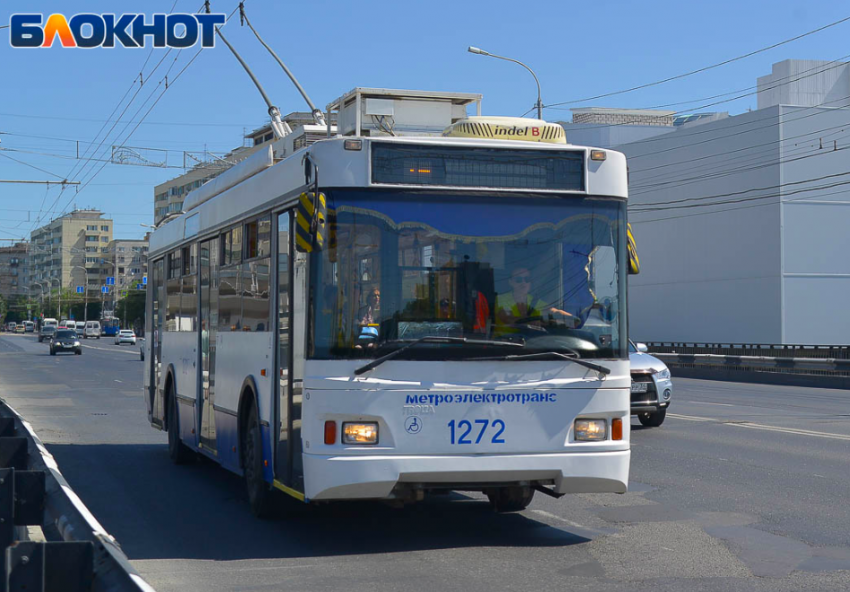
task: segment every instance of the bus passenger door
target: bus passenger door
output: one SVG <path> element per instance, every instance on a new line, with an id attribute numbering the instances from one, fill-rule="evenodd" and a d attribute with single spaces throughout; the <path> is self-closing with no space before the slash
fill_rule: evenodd
<path id="1" fill-rule="evenodd" d="M 164 259 L 159 259 L 153 263 L 152 268 L 150 292 L 152 301 L 151 308 L 152 321 L 150 334 L 145 338 L 151 339 L 150 368 L 149 382 L 150 386 L 148 395 L 150 399 L 148 404 L 151 411 L 152 423 L 162 427 L 164 417 L 162 385 L 162 348 L 163 322 L 165 313 L 164 272 Z"/>
<path id="2" fill-rule="evenodd" d="M 200 431 L 199 440 L 201 445 L 211 451 L 216 451 L 216 435 L 214 406 L 215 396 L 215 372 L 216 340 L 218 320 L 218 288 L 216 280 L 218 272 L 219 242 L 217 238 L 200 243 L 200 288 L 201 292 L 200 325 L 200 350 L 201 354 L 200 377 L 200 398 L 198 407 Z"/>
<path id="3" fill-rule="evenodd" d="M 275 477 L 287 486 L 292 486 L 292 454 L 291 435 L 292 431 L 291 412 L 291 329 L 291 257 L 291 217 L 289 212 L 282 212 L 277 217 L 276 247 L 277 251 L 277 286 L 276 315 L 278 320 L 277 333 L 276 375 L 277 405 L 277 441 L 275 455 Z"/>

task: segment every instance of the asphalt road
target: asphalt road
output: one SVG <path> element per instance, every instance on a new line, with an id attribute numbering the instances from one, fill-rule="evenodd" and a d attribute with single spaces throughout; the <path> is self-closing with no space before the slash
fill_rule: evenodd
<path id="1" fill-rule="evenodd" d="M 206 461 L 177 468 L 167 459 L 165 434 L 148 427 L 141 390 L 142 365 L 136 348 L 115 346 L 105 339 L 84 341 L 84 355 L 50 357 L 33 336 L 0 335 L 0 395 L 29 420 L 53 453 L 67 479 L 102 524 L 117 539 L 142 575 L 160 592 L 239 590 L 367 591 L 622 590 L 850 590 L 850 392 L 679 379 L 669 420 L 661 428 L 643 429 L 633 421 L 631 491 L 624 495 L 577 495 L 555 500 L 538 495 L 528 510 L 518 514 L 496 516 L 479 496 L 452 495 L 400 510 L 370 502 L 310 507 L 283 500 L 279 518 L 265 522 L 250 517 L 241 480 Z"/>

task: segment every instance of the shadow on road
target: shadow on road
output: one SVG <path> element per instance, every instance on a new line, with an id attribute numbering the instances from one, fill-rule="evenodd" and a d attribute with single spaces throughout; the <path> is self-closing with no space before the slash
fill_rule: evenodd
<path id="1" fill-rule="evenodd" d="M 179 467 L 171 464 L 164 445 L 49 445 L 66 479 L 109 533 L 116 537 L 130 559 L 159 559 L 170 558 L 224 560 L 259 558 L 285 558 L 387 553 L 463 547 L 537 547 L 568 546 L 590 541 L 586 538 L 516 514 L 495 515 L 487 503 L 457 495 L 441 496 L 400 510 L 375 502 L 340 503 L 311 507 L 281 496 L 281 517 L 271 521 L 261 521 L 250 515 L 242 479 L 207 461 Z"/>

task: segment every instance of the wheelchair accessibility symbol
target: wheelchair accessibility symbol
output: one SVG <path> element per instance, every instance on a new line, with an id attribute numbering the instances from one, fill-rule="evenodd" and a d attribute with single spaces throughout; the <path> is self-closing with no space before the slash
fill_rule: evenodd
<path id="1" fill-rule="evenodd" d="M 407 433 L 412 434 L 417 434 L 421 431 L 422 427 L 422 419 L 416 416 L 411 416 L 406 419 L 405 424 L 405 429 Z"/>

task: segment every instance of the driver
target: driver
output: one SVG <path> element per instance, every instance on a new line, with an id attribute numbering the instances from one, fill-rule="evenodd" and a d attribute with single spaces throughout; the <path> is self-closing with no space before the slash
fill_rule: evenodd
<path id="1" fill-rule="evenodd" d="M 542 319 L 542 314 L 545 312 L 552 316 L 559 316 L 573 319 L 573 315 L 565 311 L 549 306 L 544 302 L 531 294 L 532 286 L 531 271 L 526 267 L 517 267 L 512 270 L 510 280 L 511 292 L 497 295 L 495 304 L 497 333 L 519 333 L 519 328 L 515 326 L 518 322 L 532 324 L 538 324 Z"/>

